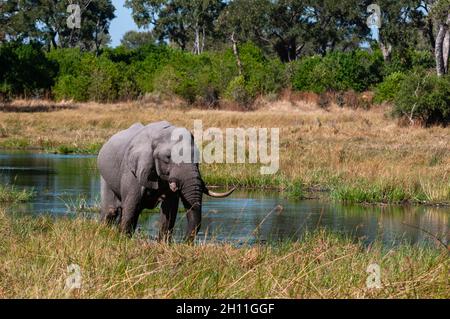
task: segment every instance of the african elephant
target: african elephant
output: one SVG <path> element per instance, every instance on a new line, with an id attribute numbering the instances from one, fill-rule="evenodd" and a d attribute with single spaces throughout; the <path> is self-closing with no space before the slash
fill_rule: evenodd
<path id="1" fill-rule="evenodd" d="M 101 220 L 110 223 L 117 223 L 121 231 L 131 235 L 135 230 L 140 212 L 146 208 L 150 209 L 155 208 L 161 201 L 159 240 L 170 240 L 175 222 L 180 198 L 187 212 L 187 226 L 186 239 L 190 240 L 194 239 L 201 225 L 202 194 L 205 193 L 213 197 L 226 197 L 233 192 L 234 188 L 225 193 L 214 193 L 207 188 L 201 177 L 198 164 L 193 161 L 174 161 L 171 157 L 173 147 L 181 142 L 171 137 L 175 129 L 183 131 L 191 138 L 188 145 L 192 156 L 196 150 L 191 133 L 183 128 L 178 128 L 165 121 L 145 125 L 137 123 L 113 136 L 104 144 L 99 153 L 97 162 L 101 177 Z"/>

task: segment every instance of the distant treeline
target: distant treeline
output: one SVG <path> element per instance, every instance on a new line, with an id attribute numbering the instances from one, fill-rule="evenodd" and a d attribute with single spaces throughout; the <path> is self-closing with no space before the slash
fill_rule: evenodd
<path id="1" fill-rule="evenodd" d="M 110 102 L 140 98 L 149 94 L 178 96 L 190 104 L 207 107 L 220 107 L 222 101 L 229 101 L 247 110 L 258 96 L 276 97 L 282 90 L 314 92 L 323 97 L 331 92 L 362 92 L 368 90 L 375 91 L 374 102 L 392 102 L 395 114 L 413 123 L 448 123 L 450 114 L 448 87 L 450 32 L 450 0 L 378 0 L 376 6 L 371 5 L 373 1 L 336 0 L 126 0 L 125 5 L 132 9 L 133 20 L 141 27 L 150 27 L 148 32 L 129 31 L 123 37 L 121 46 L 113 49 L 108 47 L 110 22 L 116 16 L 111 0 L 79 0 L 81 19 L 80 29 L 70 29 L 67 23 L 69 15 L 66 2 L 57 0 L 5 0 L 0 5 L 0 96 L 5 100 L 20 97 L 41 97 L 63 100 Z M 372 38 L 370 24 L 380 27 L 378 37 Z M 342 94 L 337 94 L 336 104 L 344 105 L 341 100 Z M 321 98 L 318 104 L 327 107 L 326 98 Z"/>
<path id="2" fill-rule="evenodd" d="M 217 52 L 205 52 L 199 55 L 162 45 L 145 45 L 135 49 L 128 49 L 122 46 L 113 49 L 106 48 L 98 55 L 75 48 L 44 51 L 39 44 L 6 43 L 0 46 L 0 93 L 7 100 L 15 97 L 36 98 L 51 98 L 62 100 L 110 102 L 136 99 L 149 94 L 157 94 L 161 96 L 178 96 L 190 104 L 206 107 L 220 107 L 220 101 L 224 100 L 236 103 L 244 109 L 249 108 L 257 96 L 276 96 L 284 89 L 322 94 L 329 92 L 362 91 L 375 90 L 375 102 L 381 103 L 385 101 L 398 102 L 397 115 L 409 117 L 412 122 L 416 118 L 425 123 L 448 121 L 450 89 L 448 76 L 438 77 L 433 73 L 434 61 L 432 54 L 426 51 L 411 51 L 398 57 L 394 56 L 386 63 L 380 49 L 370 50 L 357 49 L 350 52 L 333 52 L 324 56 L 309 56 L 284 64 L 276 57 L 267 57 L 260 48 L 250 43 L 239 45 L 240 68 L 232 49 Z M 418 104 L 411 114 L 411 108 L 417 101 L 404 100 L 407 96 L 420 98 L 431 93 L 432 98 Z M 421 95 L 414 94 L 418 86 L 410 82 L 418 80 Z M 422 114 L 432 106 L 432 114 Z"/>

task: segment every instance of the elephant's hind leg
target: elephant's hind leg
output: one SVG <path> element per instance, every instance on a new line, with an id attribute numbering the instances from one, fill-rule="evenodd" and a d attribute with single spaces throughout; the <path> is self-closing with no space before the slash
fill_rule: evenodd
<path id="1" fill-rule="evenodd" d="M 121 205 L 120 201 L 114 193 L 109 187 L 101 176 L 101 215 L 100 220 L 108 224 L 112 224 L 119 221 L 121 217 Z"/>

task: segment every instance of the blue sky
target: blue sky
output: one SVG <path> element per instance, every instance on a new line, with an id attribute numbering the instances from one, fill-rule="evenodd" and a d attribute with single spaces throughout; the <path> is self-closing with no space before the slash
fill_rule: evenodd
<path id="1" fill-rule="evenodd" d="M 113 0 L 113 4 L 117 10 L 115 12 L 116 18 L 112 20 L 111 25 L 109 31 L 112 38 L 111 46 L 115 47 L 120 44 L 120 40 L 125 33 L 130 30 L 138 30 L 138 28 L 134 22 L 131 15 L 131 10 L 124 7 L 125 0 Z"/>

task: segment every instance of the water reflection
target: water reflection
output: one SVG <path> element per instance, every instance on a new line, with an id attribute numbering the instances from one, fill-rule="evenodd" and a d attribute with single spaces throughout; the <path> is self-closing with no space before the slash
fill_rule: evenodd
<path id="1" fill-rule="evenodd" d="M 312 200 L 302 201 L 288 200 L 276 193 L 265 193 L 240 191 L 225 199 L 213 199 L 205 197 L 203 222 L 201 236 L 218 240 L 228 240 L 242 242 L 257 240 L 280 240 L 301 238 L 302 234 L 322 226 L 337 232 L 348 234 L 367 243 L 380 239 L 387 247 L 401 242 L 422 243 L 430 241 L 430 236 L 417 228 L 424 229 L 448 242 L 450 208 L 377 206 L 346 205 Z M 13 184 L 21 187 L 34 188 L 37 193 L 36 198 L 30 203 L 19 205 L 13 208 L 16 212 L 36 214 L 52 213 L 56 216 L 69 213 L 67 208 L 82 203 L 89 206 L 97 205 L 99 201 L 99 181 L 95 158 L 91 156 L 68 156 L 31 153 L 12 152 L 0 154 L 0 182 L 4 184 Z M 149 233 L 150 236 L 156 236 L 159 216 L 155 214 L 143 214 L 140 219 L 140 229 Z M 180 214 L 176 225 L 176 235 L 181 237 L 186 223 L 184 214 Z"/>

